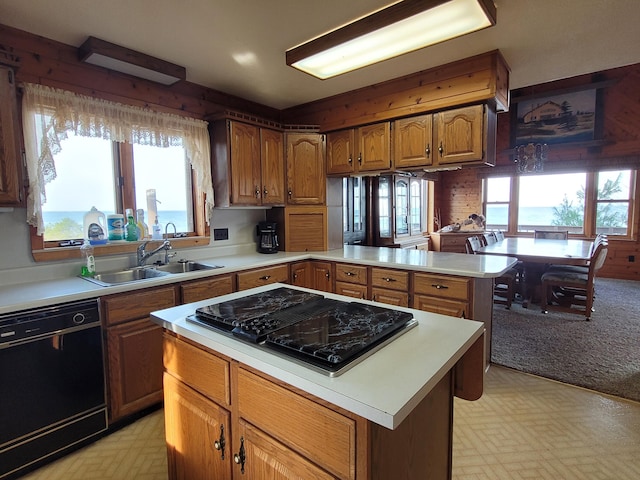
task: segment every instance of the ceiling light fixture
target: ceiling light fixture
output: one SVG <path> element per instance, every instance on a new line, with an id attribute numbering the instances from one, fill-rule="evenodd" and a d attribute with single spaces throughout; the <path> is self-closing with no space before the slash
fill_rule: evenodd
<path id="1" fill-rule="evenodd" d="M 348 72 L 469 33 L 495 25 L 496 21 L 496 8 L 492 0 L 404 0 L 391 5 L 286 51 L 286 64 L 321 79 L 325 79 Z"/>
<path id="2" fill-rule="evenodd" d="M 166 85 L 171 85 L 186 78 L 186 68 L 112 43 L 93 37 L 89 37 L 79 48 L 78 54 L 81 61 L 156 82 Z"/>

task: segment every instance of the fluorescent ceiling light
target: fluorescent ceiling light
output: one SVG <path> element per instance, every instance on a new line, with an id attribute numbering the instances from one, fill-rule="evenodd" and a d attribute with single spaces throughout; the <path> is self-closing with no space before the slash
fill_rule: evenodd
<path id="1" fill-rule="evenodd" d="M 492 0 L 403 0 L 291 49 L 286 52 L 286 64 L 321 79 L 329 78 L 469 33 L 495 25 L 496 21 L 496 9 Z"/>
<path id="2" fill-rule="evenodd" d="M 181 66 L 102 40 L 90 36 L 79 48 L 79 59 L 84 62 L 167 85 L 171 85 L 180 80 L 186 80 L 186 69 Z"/>

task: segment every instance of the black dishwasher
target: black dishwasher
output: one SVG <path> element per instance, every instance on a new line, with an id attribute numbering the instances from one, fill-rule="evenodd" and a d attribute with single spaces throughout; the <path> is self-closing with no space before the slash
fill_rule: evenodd
<path id="1" fill-rule="evenodd" d="M 13 478 L 107 430 L 107 419 L 102 339 L 98 303 L 96 299 L 0 315 L 0 478 Z"/>

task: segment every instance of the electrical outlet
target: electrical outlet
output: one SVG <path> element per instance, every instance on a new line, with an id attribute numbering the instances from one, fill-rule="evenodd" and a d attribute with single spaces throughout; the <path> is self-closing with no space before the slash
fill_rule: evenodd
<path id="1" fill-rule="evenodd" d="M 228 240 L 229 238 L 228 228 L 216 228 L 218 229 L 214 229 L 214 241 L 223 240 Z"/>
<path id="2" fill-rule="evenodd" d="M 635 256 L 633 255 L 629 255 L 628 257 L 628 261 L 631 262 L 635 262 Z"/>

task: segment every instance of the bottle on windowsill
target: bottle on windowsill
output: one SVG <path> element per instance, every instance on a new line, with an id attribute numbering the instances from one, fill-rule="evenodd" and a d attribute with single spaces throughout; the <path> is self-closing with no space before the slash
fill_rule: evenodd
<path id="1" fill-rule="evenodd" d="M 138 241 L 138 227 L 134 218 L 132 209 L 128 208 L 126 211 L 127 223 L 125 227 L 125 241 Z"/>

